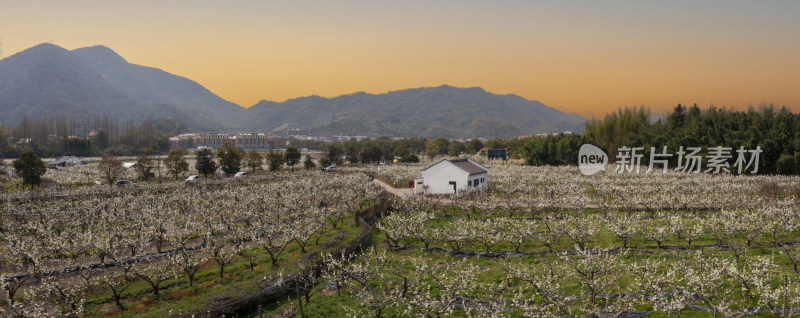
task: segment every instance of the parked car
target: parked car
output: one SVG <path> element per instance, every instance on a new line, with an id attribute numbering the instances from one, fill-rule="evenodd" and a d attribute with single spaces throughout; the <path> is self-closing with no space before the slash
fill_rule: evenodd
<path id="1" fill-rule="evenodd" d="M 234 175 L 234 178 L 239 179 L 245 178 L 247 177 L 247 173 L 245 172 L 240 172 L 242 171 L 238 172 Z"/>
<path id="2" fill-rule="evenodd" d="M 191 175 L 183 182 L 188 183 L 194 183 L 201 178 L 197 175 Z"/>
<path id="3" fill-rule="evenodd" d="M 323 171 L 328 172 L 334 171 L 333 170 L 337 167 L 332 165 L 333 166 L 330 166 L 323 168 Z"/>
<path id="4" fill-rule="evenodd" d="M 137 186 L 137 184 L 131 181 L 127 180 L 120 180 L 115 183 L 115 186 L 121 187 L 136 186 Z"/>

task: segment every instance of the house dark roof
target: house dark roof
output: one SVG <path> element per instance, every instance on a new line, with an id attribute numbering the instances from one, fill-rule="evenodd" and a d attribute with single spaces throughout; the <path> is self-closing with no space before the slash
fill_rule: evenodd
<path id="1" fill-rule="evenodd" d="M 472 175 L 481 173 L 488 172 L 488 168 L 485 167 L 471 160 L 467 159 L 458 159 L 456 160 L 443 160 L 423 170 L 423 171 L 435 166 L 444 161 L 447 161 L 454 165 L 460 169 L 465 171 Z"/>
<path id="2" fill-rule="evenodd" d="M 49 165 L 72 164 L 82 164 L 82 162 L 80 159 L 73 156 L 63 156 L 49 163 Z"/>
<path id="3" fill-rule="evenodd" d="M 449 160 L 449 162 L 455 165 L 461 169 L 468 172 L 471 175 L 488 172 L 487 168 L 473 161 L 466 159 L 460 159 L 458 160 Z"/>

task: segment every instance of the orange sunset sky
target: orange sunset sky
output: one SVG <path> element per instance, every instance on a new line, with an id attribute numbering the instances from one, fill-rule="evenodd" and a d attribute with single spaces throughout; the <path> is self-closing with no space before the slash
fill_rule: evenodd
<path id="1" fill-rule="evenodd" d="M 493 93 L 515 94 L 588 117 L 601 116 L 619 107 L 643 105 L 662 113 L 681 103 L 741 108 L 767 103 L 788 106 L 797 112 L 800 101 L 800 1 L 431 1 L 187 1 L 60 1 L 22 1 L 0 0 L 0 59 L 40 43 L 50 42 L 69 49 L 101 44 L 111 48 L 132 63 L 154 67 L 195 80 L 223 98 L 247 107 L 263 99 L 278 101 L 314 94 L 329 97 L 360 91 L 378 93 L 407 88 L 446 84 L 465 87 L 480 86 Z"/>

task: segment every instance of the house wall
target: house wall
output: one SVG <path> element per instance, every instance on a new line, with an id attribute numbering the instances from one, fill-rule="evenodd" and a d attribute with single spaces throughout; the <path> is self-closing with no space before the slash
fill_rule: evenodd
<path id="1" fill-rule="evenodd" d="M 480 189 L 485 188 L 488 184 L 488 173 L 479 173 L 481 174 L 476 174 L 468 177 L 468 184 L 470 183 L 469 181 L 471 181 L 472 186 L 469 188 Z M 483 182 L 479 182 L 482 180 L 483 178 Z"/>
<path id="2" fill-rule="evenodd" d="M 414 179 L 414 194 L 423 194 L 424 192 L 424 188 L 423 186 L 424 182 L 424 178 L 420 177 Z"/>
<path id="3" fill-rule="evenodd" d="M 453 187 L 448 183 L 455 180 L 457 189 L 466 189 L 467 181 L 469 176 L 468 173 L 446 161 L 443 161 L 421 172 L 424 180 L 424 184 L 428 186 L 427 193 L 430 194 L 453 194 Z"/>

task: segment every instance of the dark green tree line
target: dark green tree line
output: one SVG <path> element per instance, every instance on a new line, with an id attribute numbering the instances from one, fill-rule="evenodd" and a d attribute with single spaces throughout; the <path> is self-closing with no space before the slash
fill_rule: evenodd
<path id="1" fill-rule="evenodd" d="M 800 114 L 793 113 L 784 107 L 778 110 L 771 106 L 763 106 L 759 109 L 752 108 L 746 111 L 739 111 L 711 106 L 704 110 L 695 105 L 691 106 L 678 105 L 664 119 L 652 120 L 650 111 L 643 107 L 622 109 L 608 115 L 602 120 L 593 120 L 586 123 L 586 132 L 582 135 L 558 135 L 541 138 L 530 138 L 523 141 L 522 154 L 528 164 L 577 164 L 577 151 L 583 143 L 594 144 L 607 152 L 611 163 L 615 162 L 618 148 L 623 147 L 644 147 L 642 164 L 648 164 L 651 146 L 660 153 L 665 145 L 668 152 L 673 154 L 670 163 L 674 165 L 677 161 L 676 153 L 681 147 L 699 147 L 703 150 L 698 154 L 706 157 L 708 148 L 720 146 L 731 148 L 729 163 L 732 165 L 738 155 L 735 151 L 741 147 L 746 150 L 755 150 L 758 146 L 762 151 L 759 157 L 758 174 L 800 174 Z"/>

